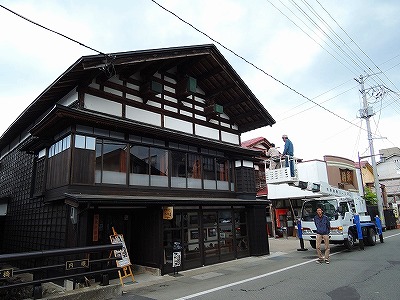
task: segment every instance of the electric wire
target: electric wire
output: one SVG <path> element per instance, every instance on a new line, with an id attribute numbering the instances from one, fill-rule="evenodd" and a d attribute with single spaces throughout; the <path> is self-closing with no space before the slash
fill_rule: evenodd
<path id="1" fill-rule="evenodd" d="M 266 0 L 276 9 L 292 23 L 317 44 L 330 55 L 337 61 L 350 71 L 351 73 L 356 74 L 358 74 L 352 70 L 351 70 L 348 65 L 345 64 L 329 51 L 309 34 L 295 22 L 280 9 L 269 0 Z M 308 28 L 311 30 L 311 28 L 309 28 L 307 24 L 305 24 L 303 20 L 302 20 L 289 8 L 280 0 L 279 0 L 283 6 L 284 6 L 297 18 Z M 329 44 L 326 45 L 330 47 L 331 48 Z"/>
<path id="2" fill-rule="evenodd" d="M 321 21 L 336 38 L 339 42 L 343 44 L 350 52 L 352 56 L 368 69 L 370 69 L 369 67 L 357 54 L 341 37 L 329 24 L 306 0 L 302 0 L 302 1 L 315 16 Z M 342 51 L 344 51 L 341 46 Z M 350 57 L 350 54 L 346 54 L 349 55 Z M 361 70 L 361 65 L 360 68 Z"/>
<path id="3" fill-rule="evenodd" d="M 225 46 L 204 32 L 200 30 L 171 11 L 167 9 L 154 0 L 150 0 L 154 3 L 180 20 L 208 38 L 236 56 L 260 71 L 282 85 L 304 98 L 308 101 L 314 103 L 313 107 L 317 106 L 323 109 L 346 122 L 354 126 L 359 127 L 359 126 L 330 110 L 324 107 L 306 96 L 265 71 L 240 55 Z M 93 51 L 105 56 L 105 57 L 109 57 L 109 55 L 86 45 L 63 34 L 51 29 L 31 20 L 0 4 L 0 7 L 21 18 L 33 24 L 51 32 L 67 39 Z M 331 99 L 329 99 L 324 101 L 325 102 Z M 366 130 L 364 129 L 360 127 L 360 129 Z"/>
<path id="4" fill-rule="evenodd" d="M 311 13 L 319 19 L 328 29 L 328 31 L 332 33 L 351 53 L 357 60 L 369 70 L 373 71 L 372 70 L 365 61 L 361 59 L 355 52 L 333 29 L 315 9 L 306 1 L 302 0 L 302 1 L 306 6 Z M 333 42 L 341 51 L 345 53 L 343 49 L 338 45 L 332 39 L 316 22 L 312 20 L 312 17 L 308 14 L 297 4 L 292 0 L 291 1 L 292 5 L 312 23 L 319 31 L 324 33 L 327 38 Z M 372 60 L 355 42 L 343 28 L 339 24 L 325 8 L 317 1 L 321 7 L 328 15 L 339 27 L 346 35 L 352 43 L 356 44 L 358 48 L 362 51 L 363 54 L 367 56 L 370 61 L 380 70 L 380 73 L 384 74 L 386 78 L 390 81 L 385 72 L 381 71 L 381 70 Z M 372 80 L 377 84 L 386 83 L 378 76 L 380 83 L 373 78 Z M 396 105 L 400 105 L 398 103 L 394 102 Z M 288 7 L 281 2 L 285 7 Z M 288 8 L 293 14 L 293 11 Z M 361 70 L 361 66 L 357 64 L 360 68 Z M 300 19 L 297 15 L 295 16 Z M 309 29 L 311 28 L 307 26 Z"/>
<path id="5" fill-rule="evenodd" d="M 311 17 L 295 2 L 291 0 L 292 5 L 304 16 L 306 17 L 306 18 L 318 31 L 323 33 L 332 44 L 349 59 L 360 69 L 362 70 L 362 67 L 346 52 L 333 40 L 329 34 L 327 34 L 325 30 Z M 336 54 L 337 52 L 348 64 L 348 60 L 345 58 L 335 50 Z"/>
<path id="6" fill-rule="evenodd" d="M 358 125 L 353 123 L 345 118 L 330 110 L 309 98 L 303 94 L 265 71 L 234 51 L 224 45 L 196 27 L 190 23 L 183 19 L 173 12 L 169 10 L 154 0 L 150 0 L 154 3 L 161 8 L 189 26 L 198 32 L 202 34 L 220 46 L 227 51 L 231 53 L 253 67 L 258 70 L 285 87 L 307 100 L 313 103 L 317 106 L 337 117 L 342 120 L 354 126 L 359 127 Z M 362 128 L 363 130 L 367 129 Z"/>
<path id="7" fill-rule="evenodd" d="M 21 18 L 35 25 L 53 33 L 65 38 L 84 47 L 107 57 L 109 56 L 109 55 L 102 52 L 86 45 L 78 41 L 63 34 L 44 26 L 36 22 L 31 20 L 12 10 L 8 8 L 1 4 L 0 3 L 0 7 Z"/>
<path id="8" fill-rule="evenodd" d="M 323 22 L 330 32 L 350 51 L 355 58 L 369 70 L 372 71 L 372 70 L 355 52 L 332 28 L 317 12 L 307 1 L 303 0 L 302 1 L 308 8 L 312 13 L 315 16 L 322 22 Z M 330 17 L 342 30 L 354 44 L 356 44 L 359 49 L 364 55 L 368 57 L 368 58 L 381 73 L 384 74 L 387 79 L 393 84 L 387 76 L 386 73 L 382 71 L 362 49 L 355 42 L 349 35 L 338 23 L 326 9 L 317 1 L 324 10 Z M 318 30 L 322 32 L 327 36 L 329 40 L 333 41 L 329 36 L 317 23 L 312 20 L 312 17 L 303 10 L 298 4 L 291 0 L 292 5 L 312 23 Z M 334 43 L 339 49 L 344 50 L 343 49 L 334 42 Z M 382 105 L 378 112 L 381 113 Z M 384 82 L 379 76 L 380 82 Z M 398 101 L 394 101 L 391 103 L 396 103 Z M 361 67 L 358 63 L 357 66 Z M 378 82 L 375 80 L 376 84 Z M 376 124 L 379 125 L 379 122 Z M 392 95 L 389 96 L 393 97 Z"/>
<path id="9" fill-rule="evenodd" d="M 298 112 L 289 116 L 285 117 L 281 119 L 279 119 L 279 122 L 281 122 L 285 120 L 300 114 L 309 110 L 315 107 L 316 107 L 316 105 L 312 105 L 314 106 L 309 107 Z M 356 88 L 356 85 L 355 87 L 351 87 L 351 88 L 344 91 L 339 94 L 336 95 L 330 98 L 323 100 L 325 101 L 320 102 L 320 104 L 322 104 L 334 99 Z"/>
<path id="10" fill-rule="evenodd" d="M 321 7 L 331 18 L 339 27 L 346 35 L 357 47 L 373 64 L 377 69 L 383 73 L 387 80 L 398 90 L 399 90 L 395 84 L 389 79 L 385 72 L 382 71 L 375 63 L 361 48 L 350 36 L 340 25 L 331 15 L 322 5 L 318 0 L 315 1 L 321 6 Z"/>
<path id="11" fill-rule="evenodd" d="M 348 83 L 353 80 L 349 80 L 332 88 L 327 91 L 324 92 L 312 98 L 314 100 L 320 97 L 321 97 L 326 94 Z M 304 105 L 309 103 L 309 101 L 305 101 L 295 106 L 290 108 L 281 114 L 282 115 L 286 115 L 287 113 L 292 111 Z"/>

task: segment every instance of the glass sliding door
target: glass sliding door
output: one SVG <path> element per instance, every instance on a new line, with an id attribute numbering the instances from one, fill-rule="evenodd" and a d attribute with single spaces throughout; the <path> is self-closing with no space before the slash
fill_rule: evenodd
<path id="1" fill-rule="evenodd" d="M 218 212 L 219 237 L 220 248 L 221 256 L 221 261 L 229 260 L 234 258 L 235 254 L 234 243 L 234 235 L 232 215 L 232 210 L 222 210 Z"/>
<path id="2" fill-rule="evenodd" d="M 183 230 L 183 254 L 184 268 L 186 269 L 198 267 L 203 265 L 202 260 L 200 240 L 201 240 L 200 227 L 199 211 L 192 211 L 190 212 L 182 212 L 183 218 L 182 228 Z"/>
<path id="3" fill-rule="evenodd" d="M 203 246 L 204 260 L 204 264 L 207 265 L 221 261 L 220 260 L 220 254 L 218 236 L 218 215 L 216 211 L 203 211 L 202 226 L 203 230 L 202 232 Z"/>

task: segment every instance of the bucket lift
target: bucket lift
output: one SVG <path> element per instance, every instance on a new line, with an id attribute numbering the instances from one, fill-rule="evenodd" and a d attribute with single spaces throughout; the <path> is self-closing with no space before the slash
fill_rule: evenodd
<path id="1" fill-rule="evenodd" d="M 294 183 L 299 181 L 298 177 L 297 162 L 296 158 L 292 156 L 286 156 L 284 157 L 280 157 L 273 160 L 278 163 L 277 164 L 277 168 L 275 169 L 267 169 L 266 167 L 266 183 L 269 184 L 293 183 Z M 290 165 L 292 162 L 294 169 L 294 177 L 291 176 L 290 171 Z M 289 167 L 286 167 L 286 159 L 287 159 L 289 163 Z"/>

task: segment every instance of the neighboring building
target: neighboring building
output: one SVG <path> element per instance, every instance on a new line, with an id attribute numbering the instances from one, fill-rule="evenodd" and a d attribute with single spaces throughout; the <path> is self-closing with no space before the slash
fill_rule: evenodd
<path id="1" fill-rule="evenodd" d="M 395 210 L 396 217 L 399 217 L 400 201 L 400 148 L 394 147 L 395 148 L 382 149 L 378 151 L 381 155 L 381 160 L 377 164 L 377 170 L 379 177 L 379 183 L 385 186 L 387 197 L 387 205 Z"/>
<path id="2" fill-rule="evenodd" d="M 162 275 L 173 271 L 171 257 L 173 242 L 179 242 L 183 247 L 182 270 L 253 255 L 269 254 L 265 215 L 267 200 L 256 198 L 256 185 L 253 165 L 260 152 L 239 146 L 242 133 L 275 123 L 274 120 L 214 45 L 192 46 L 86 56 L 79 59 L 62 74 L 28 106 L 0 138 L 0 208 L 2 251 L 6 253 L 91 245 L 108 244 L 113 228 L 124 235 L 131 260 L 136 264 L 159 269 Z"/>
<path id="3" fill-rule="evenodd" d="M 374 179 L 373 168 L 368 161 L 364 160 L 364 161 L 357 162 L 354 164 L 355 168 L 360 170 L 361 174 L 362 186 L 362 190 L 364 194 L 364 188 L 367 187 L 368 187 L 374 190 Z"/>
<path id="4" fill-rule="evenodd" d="M 271 144 L 266 138 L 262 137 L 259 137 L 244 141 L 241 144 L 244 148 L 256 150 L 260 151 L 259 154 L 258 160 L 254 162 L 255 176 L 257 195 L 257 199 L 268 199 L 268 188 L 266 182 L 266 178 L 265 173 L 269 166 L 269 161 L 266 155 L 271 146 Z M 271 210 L 274 210 L 270 202 L 269 208 L 266 212 L 266 216 L 268 232 L 269 236 L 273 236 L 274 227 L 273 227 L 271 215 Z"/>
<path id="5" fill-rule="evenodd" d="M 265 170 L 270 166 L 266 155 L 272 144 L 265 138 L 261 137 L 257 137 L 250 140 L 244 141 L 241 143 L 242 147 L 246 148 L 260 151 L 259 159 L 254 165 L 255 170 L 256 186 L 257 192 L 264 189 L 266 186 Z"/>
<path id="6" fill-rule="evenodd" d="M 325 155 L 324 160 L 327 166 L 328 182 L 331 185 L 342 189 L 351 191 L 360 192 L 361 180 L 360 171 L 356 167 L 354 161 L 341 157 L 334 156 L 330 155 Z"/>

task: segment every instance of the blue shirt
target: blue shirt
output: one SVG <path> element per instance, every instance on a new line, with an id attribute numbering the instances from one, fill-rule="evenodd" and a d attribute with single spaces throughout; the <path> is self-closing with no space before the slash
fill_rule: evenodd
<path id="1" fill-rule="evenodd" d="M 293 156 L 294 154 L 294 149 L 293 144 L 287 137 L 285 142 L 284 149 L 284 150 L 282 154 L 282 155 L 286 156 L 285 155 Z"/>
<path id="2" fill-rule="evenodd" d="M 326 215 L 322 215 L 320 218 L 317 214 L 314 218 L 314 222 L 316 226 L 317 230 L 317 234 L 326 235 L 330 233 L 330 222 L 327 216 Z"/>

